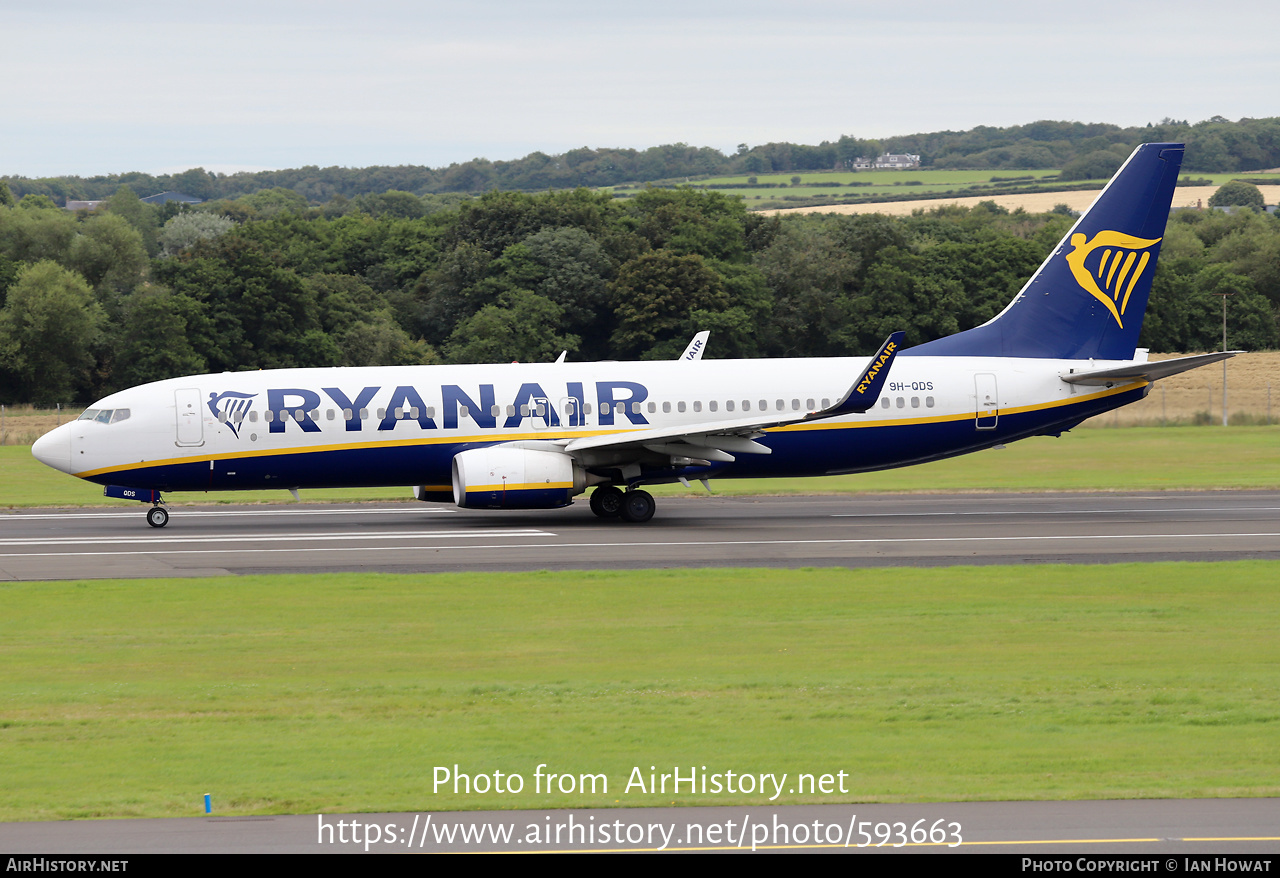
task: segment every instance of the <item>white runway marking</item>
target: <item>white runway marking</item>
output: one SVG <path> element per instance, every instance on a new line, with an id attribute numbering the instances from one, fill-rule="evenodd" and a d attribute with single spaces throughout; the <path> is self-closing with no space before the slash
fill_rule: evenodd
<path id="1" fill-rule="evenodd" d="M 169 543 L 187 543 L 302 542 L 353 540 L 365 541 L 380 540 L 461 538 L 465 539 L 503 537 L 557 536 L 553 533 L 535 529 L 505 529 L 501 530 L 449 531 L 419 531 L 388 533 L 344 532 L 328 534 L 280 534 L 268 536 L 185 536 L 158 534 L 130 538 L 76 537 L 10 539 L 0 539 L 0 547 L 111 544 L 154 544 L 160 540 Z"/>
<path id="2" fill-rule="evenodd" d="M 479 545 L 407 545 L 385 546 L 383 551 L 511 550 L 589 548 L 623 548 L 649 550 L 654 548 L 696 546 L 711 547 L 721 546 L 852 545 L 922 544 L 931 543 L 1007 543 L 1047 541 L 1180 540 L 1202 538 L 1280 538 L 1280 532 L 1258 533 L 1237 533 L 1222 532 L 1186 534 L 1103 534 L 987 537 L 981 536 L 948 537 L 789 540 L 629 542 L 605 543 L 514 543 Z M 213 549 L 158 550 L 140 550 L 38 553 L 1 553 L 0 557 L 90 556 L 130 554 L 135 555 L 185 555 L 206 554 Z M 249 550 L 249 554 L 368 552 L 367 547 L 338 547 L 308 546 L 296 548 L 265 548 Z M 495 532 L 463 532 L 468 537 L 493 537 Z M 546 532 L 531 532 L 515 536 L 557 536 Z"/>
<path id="3" fill-rule="evenodd" d="M 393 509 L 352 509 L 298 510 L 280 509 L 216 511 L 212 510 L 189 510 L 182 507 L 166 506 L 174 517 L 189 518 L 201 517 L 290 516 L 335 515 L 401 515 L 427 513 L 444 514 L 457 513 L 457 509 L 445 507 L 432 507 Z M 0 514 L 0 522 L 11 520 L 48 520 L 134 518 L 141 509 L 141 505 L 137 508 L 126 510 L 114 509 L 109 511 L 64 513 L 28 513 Z"/>
<path id="4" fill-rule="evenodd" d="M 1280 507 L 1268 506 L 1261 507 L 1245 506 L 1232 506 L 1228 507 L 1209 507 L 1137 508 L 1045 510 L 1019 510 L 1015 512 L 1010 510 L 934 511 L 884 513 L 832 513 L 829 517 L 875 518 L 903 517 L 958 516 L 1034 515 L 1101 515 L 1124 514 L 1224 512 L 1264 511 L 1278 511 Z"/>

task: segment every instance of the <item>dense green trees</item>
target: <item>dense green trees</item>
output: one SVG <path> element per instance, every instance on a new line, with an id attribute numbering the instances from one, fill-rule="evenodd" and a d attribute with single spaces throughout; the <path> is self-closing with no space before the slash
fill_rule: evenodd
<path id="1" fill-rule="evenodd" d="M 1256 211 L 1262 211 L 1265 206 L 1263 195 L 1256 185 L 1244 181 L 1232 180 L 1222 185 L 1209 199 L 1209 206 L 1214 207 L 1222 207 L 1233 206 L 1246 207 Z"/>
<path id="2" fill-rule="evenodd" d="M 1004 128 L 982 126 L 966 131 L 941 131 L 865 141 L 849 134 L 815 145 L 785 143 L 741 144 L 733 154 L 677 142 L 642 150 L 584 147 L 553 156 L 538 152 L 510 161 L 473 160 L 435 169 L 417 166 L 360 168 L 315 167 L 223 175 L 196 168 L 173 175 L 123 174 L 35 179 L 12 177 L 4 179 L 14 196 L 45 195 L 61 205 L 68 198 L 87 200 L 111 197 L 123 186 L 144 196 L 174 189 L 206 200 L 232 199 L 267 191 L 276 192 L 257 203 L 240 201 L 219 210 L 242 220 L 271 213 L 295 198 L 310 204 L 328 204 L 335 210 L 359 209 L 375 217 L 387 213 L 412 219 L 451 205 L 456 193 L 479 193 L 495 190 L 543 191 L 690 179 L 706 175 L 784 173 L 849 168 L 854 158 L 887 152 L 919 154 L 926 167 L 994 169 L 1070 168 L 1068 179 L 1107 177 L 1115 155 L 1121 160 L 1140 142 L 1183 141 L 1188 147 L 1184 166 L 1188 171 L 1231 172 L 1280 168 L 1280 118 L 1227 120 L 1217 117 L 1194 124 L 1174 120 L 1125 128 L 1109 124 L 1044 121 Z M 407 195 L 422 197 L 431 194 L 444 201 L 424 199 L 416 205 Z M 145 229 L 141 229 L 150 252 L 155 252 Z"/>
<path id="3" fill-rule="evenodd" d="M 1012 213 L 988 203 L 972 208 L 943 207 L 900 219 L 881 215 L 804 215 L 776 219 L 748 213 L 741 201 L 716 193 L 651 189 L 623 202 L 585 189 L 536 195 L 498 191 L 452 206 L 402 192 L 352 199 L 338 209 L 318 209 L 277 193 L 266 193 L 237 221 L 211 212 L 179 213 L 161 227 L 163 212 L 120 192 L 103 212 L 72 214 L 31 196 L 0 210 L 0 402 L 87 400 L 116 388 L 186 373 L 279 367 L 550 360 L 566 349 L 575 360 L 676 357 L 695 331 L 712 330 L 708 357 L 821 356 L 867 353 L 892 330 L 905 329 L 912 344 L 978 325 L 1002 309 L 1071 225 L 1068 215 Z M 1168 225 L 1142 342 L 1158 351 L 1206 350 L 1219 344 L 1221 295 L 1229 293 L 1230 343 L 1252 349 L 1280 347 L 1280 221 L 1262 212 L 1175 211 Z M 159 256 L 147 259 L 147 229 L 155 235 Z"/>

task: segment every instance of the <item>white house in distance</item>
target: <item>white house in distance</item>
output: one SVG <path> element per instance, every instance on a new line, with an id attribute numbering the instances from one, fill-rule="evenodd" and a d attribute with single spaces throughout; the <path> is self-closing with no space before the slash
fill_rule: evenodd
<path id="1" fill-rule="evenodd" d="M 853 161 L 854 170 L 873 169 L 911 169 L 920 167 L 920 156 L 909 154 L 884 154 L 874 159 L 859 157 Z"/>

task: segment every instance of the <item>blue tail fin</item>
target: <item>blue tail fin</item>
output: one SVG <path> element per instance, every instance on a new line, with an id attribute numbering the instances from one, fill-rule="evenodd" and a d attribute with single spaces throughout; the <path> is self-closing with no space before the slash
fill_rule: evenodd
<path id="1" fill-rule="evenodd" d="M 1158 143 L 1140 145 L 1014 299 L 999 315 L 981 326 L 902 351 L 902 355 L 1031 357 L 1036 358 L 1130 360 L 1134 355 L 1183 154 L 1183 144 Z"/>

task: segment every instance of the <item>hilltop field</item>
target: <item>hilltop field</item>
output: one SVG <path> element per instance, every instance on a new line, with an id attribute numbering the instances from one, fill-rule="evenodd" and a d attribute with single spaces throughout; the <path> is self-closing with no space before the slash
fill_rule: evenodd
<path id="1" fill-rule="evenodd" d="M 1021 209 L 1029 213 L 1048 212 L 1061 203 L 1075 211 L 1084 211 L 1098 195 L 1099 189 L 1071 191 L 1028 191 L 1014 194 L 966 196 L 940 199 L 936 198 L 876 203 L 840 204 L 760 210 L 763 214 L 772 215 L 816 213 L 857 214 L 876 213 L 897 216 L 908 216 L 917 210 L 928 210 L 949 204 L 972 207 L 981 202 L 990 201 L 1012 211 Z M 1217 190 L 1218 185 L 1205 186 L 1180 186 L 1174 193 L 1173 208 L 1207 207 L 1209 199 Z M 1258 184 L 1267 204 L 1280 204 L 1280 184 Z"/>

